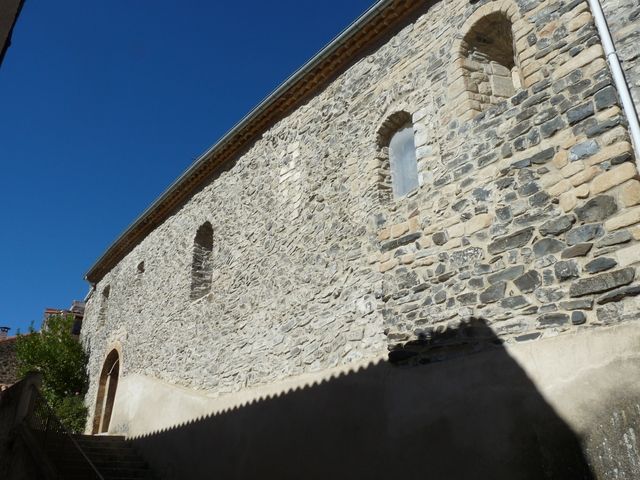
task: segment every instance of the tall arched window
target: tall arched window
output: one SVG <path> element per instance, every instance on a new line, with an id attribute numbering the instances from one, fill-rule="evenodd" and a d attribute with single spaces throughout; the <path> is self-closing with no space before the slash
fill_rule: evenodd
<path id="1" fill-rule="evenodd" d="M 461 52 L 466 80 L 466 88 L 470 99 L 474 102 L 475 110 L 482 111 L 493 105 L 513 96 L 522 86 L 521 76 L 515 52 L 511 21 L 503 11 L 496 11 L 483 16 L 477 20 L 466 34 L 461 45 Z"/>
<path id="2" fill-rule="evenodd" d="M 208 222 L 206 222 L 198 228 L 194 241 L 192 268 L 191 299 L 198 299 L 210 292 L 212 280 L 212 261 L 213 239 L 213 230 L 212 225 Z"/>
<path id="3" fill-rule="evenodd" d="M 388 154 L 388 168 L 385 160 L 383 171 L 385 177 L 389 177 L 394 198 L 402 198 L 419 186 L 417 161 L 412 120 L 410 114 L 406 112 L 397 112 L 389 117 L 383 124 L 378 133 L 378 143 L 382 150 Z"/>

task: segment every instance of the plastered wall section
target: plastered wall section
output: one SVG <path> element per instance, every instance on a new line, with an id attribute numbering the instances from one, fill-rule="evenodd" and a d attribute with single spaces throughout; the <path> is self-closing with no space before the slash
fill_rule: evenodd
<path id="1" fill-rule="evenodd" d="M 624 121 L 585 1 L 455 2 L 425 4 L 424 13 L 373 52 L 361 58 L 322 91 L 264 133 L 262 137 L 136 247 L 99 282 L 87 305 L 82 338 L 90 352 L 88 404 L 92 412 L 100 370 L 106 354 L 115 346 L 122 348 L 121 375 L 139 374 L 218 396 L 302 374 L 353 363 L 426 339 L 435 331 L 445 332 L 474 315 L 484 318 L 505 342 L 527 341 L 636 318 L 635 262 L 639 259 L 640 188 Z M 512 20 L 517 59 L 524 86 L 511 98 L 477 115 L 477 100 L 462 67 L 463 35 L 478 19 L 497 11 Z M 400 110 L 412 114 L 421 187 L 403 200 L 389 199 L 386 151 L 378 142 L 378 133 L 387 118 Z M 190 299 L 193 242 L 198 227 L 208 220 L 214 228 L 212 293 L 194 301 Z M 109 298 L 100 294 L 108 285 Z M 144 260 L 144 273 L 136 267 Z"/>

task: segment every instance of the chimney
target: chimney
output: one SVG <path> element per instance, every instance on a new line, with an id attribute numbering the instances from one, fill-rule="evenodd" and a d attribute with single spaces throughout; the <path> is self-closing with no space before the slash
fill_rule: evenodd
<path id="1" fill-rule="evenodd" d="M 4 327 L 0 327 L 0 340 L 2 340 L 6 339 L 8 335 L 8 331 L 10 330 L 10 327 L 2 326 Z"/>

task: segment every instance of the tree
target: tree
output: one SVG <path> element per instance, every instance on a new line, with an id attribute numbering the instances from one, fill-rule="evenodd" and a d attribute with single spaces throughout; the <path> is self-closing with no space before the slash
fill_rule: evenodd
<path id="1" fill-rule="evenodd" d="M 87 388 L 88 380 L 86 371 L 87 357 L 80 343 L 71 333 L 74 320 L 72 315 L 65 316 L 52 316 L 47 319 L 41 331 L 37 333 L 31 324 L 28 335 L 19 335 L 16 344 L 16 353 L 18 360 L 19 375 L 23 376 L 32 371 L 38 371 L 43 375 L 42 394 L 65 426 L 73 432 L 81 432 L 84 428 L 87 412 L 83 400 Z"/>

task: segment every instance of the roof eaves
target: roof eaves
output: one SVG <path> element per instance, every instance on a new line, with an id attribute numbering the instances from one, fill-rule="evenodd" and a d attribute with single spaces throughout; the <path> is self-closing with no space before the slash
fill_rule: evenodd
<path id="1" fill-rule="evenodd" d="M 277 114 L 287 111 L 296 103 L 313 91 L 367 45 L 378 37 L 398 19 L 409 12 L 416 10 L 422 2 L 411 0 L 379 0 L 325 47 L 294 73 L 236 124 L 233 128 L 204 153 L 177 179 L 109 246 L 105 252 L 92 266 L 85 275 L 85 279 L 94 285 L 145 236 L 158 226 L 176 206 L 221 164 L 233 157 L 240 149 L 264 130 Z M 356 42 L 352 49 L 348 47 L 348 41 L 359 35 L 363 36 L 360 42 Z M 293 91 L 304 80 L 308 84 L 299 91 Z"/>

